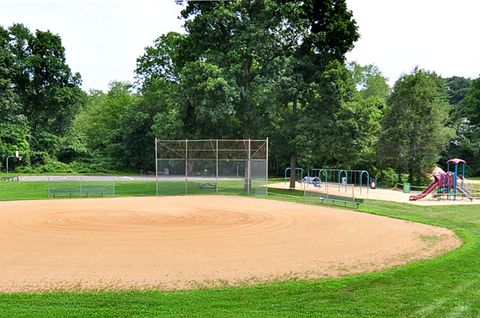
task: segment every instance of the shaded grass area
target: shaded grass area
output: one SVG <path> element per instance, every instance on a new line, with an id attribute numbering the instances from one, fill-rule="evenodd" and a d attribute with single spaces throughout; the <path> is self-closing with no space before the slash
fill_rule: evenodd
<path id="1" fill-rule="evenodd" d="M 465 241 L 463 247 L 436 259 L 424 261 L 385 271 L 336 279 L 305 281 L 300 280 L 281 283 L 233 288 L 206 289 L 180 292 L 139 291 L 119 292 L 89 292 L 29 294 L 0 294 L 0 317 L 313 317 L 478 317 L 480 313 L 480 241 L 480 206 L 438 206 L 428 207 L 389 202 L 366 200 L 357 211 L 393 217 L 451 228 Z M 268 198 L 303 203 L 303 193 L 271 189 Z M 15 197 L 15 193 L 7 191 L 11 199 Z M 1 198 L 5 199 L 6 195 L 1 191 Z M 350 210 L 341 209 L 346 213 Z"/>

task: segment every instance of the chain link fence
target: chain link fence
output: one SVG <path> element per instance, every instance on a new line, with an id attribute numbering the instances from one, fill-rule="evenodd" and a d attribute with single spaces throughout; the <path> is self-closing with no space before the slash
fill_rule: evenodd
<path id="1" fill-rule="evenodd" d="M 268 191 L 268 139 L 262 140 L 231 140 L 219 139 L 197 140 L 157 140 L 155 149 L 156 155 L 156 195 L 199 194 L 214 194 L 218 193 L 225 194 L 243 194 L 266 196 Z"/>

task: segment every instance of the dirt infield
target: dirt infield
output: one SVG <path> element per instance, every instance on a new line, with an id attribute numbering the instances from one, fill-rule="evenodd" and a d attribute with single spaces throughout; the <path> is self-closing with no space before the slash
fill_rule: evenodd
<path id="1" fill-rule="evenodd" d="M 125 289 L 136 288 L 183 289 L 202 286 L 233 285 L 291 278 L 306 278 L 329 277 L 381 269 L 440 254 L 461 244 L 460 240 L 449 230 L 425 225 L 345 210 L 260 199 L 224 196 L 182 196 L 174 197 L 122 198 L 0 202 L 0 292 L 57 290 Z"/>

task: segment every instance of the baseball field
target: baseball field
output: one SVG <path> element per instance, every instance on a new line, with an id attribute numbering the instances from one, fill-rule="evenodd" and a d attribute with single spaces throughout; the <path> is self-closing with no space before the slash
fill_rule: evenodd
<path id="1" fill-rule="evenodd" d="M 303 203 L 303 195 L 283 190 L 270 190 L 269 200 L 234 195 L 212 196 L 132 197 L 40 200 L 12 200 L 28 192 L 25 187 L 38 187 L 39 183 L 21 183 L 0 184 L 2 197 L 0 218 L 1 238 L 1 277 L 0 312 L 2 316 L 71 317 L 97 317 L 223 316 L 302 316 L 375 317 L 396 316 L 402 317 L 475 316 L 479 314 L 478 290 L 475 283 L 480 275 L 478 256 L 480 251 L 478 208 L 474 206 L 417 206 L 401 203 L 366 200 L 356 210 Z M 28 199 L 42 199 L 45 192 L 38 191 L 38 196 L 32 193 Z"/>

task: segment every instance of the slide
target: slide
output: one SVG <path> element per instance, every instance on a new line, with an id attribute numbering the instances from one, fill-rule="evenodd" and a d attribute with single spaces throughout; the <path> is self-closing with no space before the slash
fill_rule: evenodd
<path id="1" fill-rule="evenodd" d="M 457 189 L 467 198 L 471 200 L 473 200 L 474 196 L 470 190 L 464 186 L 459 185 L 458 187 L 457 185 Z"/>
<path id="2" fill-rule="evenodd" d="M 438 177 L 439 176 L 434 175 L 434 179 L 435 179 L 430 186 L 429 186 L 421 193 L 417 195 L 411 195 L 409 198 L 410 201 L 413 201 L 421 199 L 425 197 L 433 191 L 435 190 L 438 185 L 440 181 Z"/>

